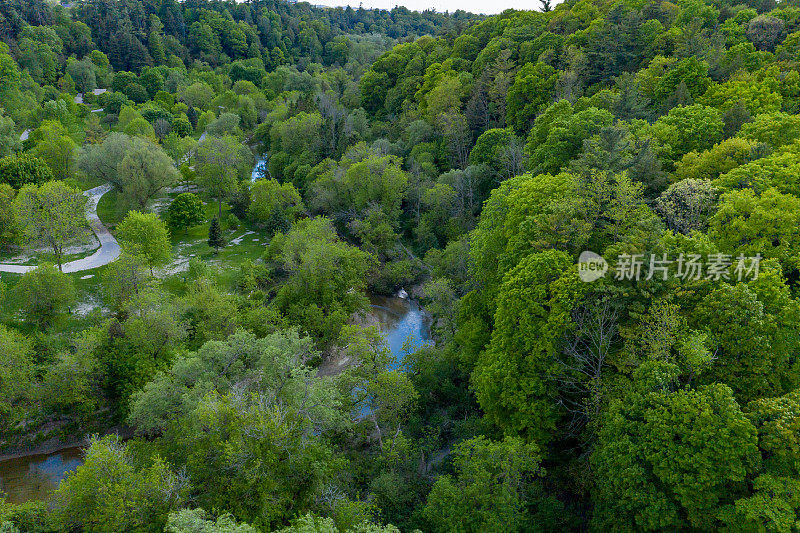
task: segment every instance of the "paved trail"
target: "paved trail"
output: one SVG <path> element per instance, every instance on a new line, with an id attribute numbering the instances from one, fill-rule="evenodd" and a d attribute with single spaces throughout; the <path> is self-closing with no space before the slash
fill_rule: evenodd
<path id="1" fill-rule="evenodd" d="M 63 271 L 69 273 L 87 270 L 103 266 L 116 260 L 120 254 L 120 247 L 117 241 L 100 220 L 97 214 L 97 205 L 100 198 L 112 188 L 110 184 L 105 184 L 83 192 L 88 198 L 86 209 L 86 214 L 90 227 L 96 235 L 101 246 L 95 253 L 88 257 L 63 264 Z M 0 264 L 0 272 L 24 273 L 36 268 L 36 266 L 26 265 Z"/>

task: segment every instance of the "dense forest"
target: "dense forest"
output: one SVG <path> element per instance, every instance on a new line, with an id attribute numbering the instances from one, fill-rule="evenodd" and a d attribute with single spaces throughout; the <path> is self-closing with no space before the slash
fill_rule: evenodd
<path id="1" fill-rule="evenodd" d="M 469 14 L 317 7 L 279 0 L 219 1 L 197 0 L 0 0 L 0 484 L 4 459 L 89 439 L 79 462 L 46 497 L 20 501 L 0 492 L 0 532 L 328 533 L 594 531 L 799 531 L 800 525 L 800 3 L 794 0 L 576 0 L 488 17 Z M 424 307 L 430 329 L 427 342 L 392 351 L 375 319 L 375 299 L 399 294 Z"/>

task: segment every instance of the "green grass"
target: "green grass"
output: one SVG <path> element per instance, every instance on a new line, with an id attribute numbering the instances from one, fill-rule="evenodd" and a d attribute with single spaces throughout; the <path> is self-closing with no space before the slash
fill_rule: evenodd
<path id="1" fill-rule="evenodd" d="M 238 271 L 241 264 L 248 260 L 254 261 L 260 258 L 268 241 L 265 231 L 245 221 L 238 224 L 236 228 L 226 227 L 223 222 L 223 232 L 228 244 L 217 253 L 207 243 L 210 220 L 217 215 L 218 208 L 215 203 L 210 202 L 205 205 L 206 217 L 207 221 L 202 225 L 191 228 L 186 231 L 176 231 L 172 232 L 173 255 L 176 262 L 183 262 L 190 258 L 207 262 L 219 270 L 223 281 L 232 279 Z M 223 221 L 227 219 L 228 207 L 223 205 Z M 241 236 L 236 244 L 229 242 Z M 182 273 L 177 275 L 182 278 Z"/>
<path id="2" fill-rule="evenodd" d="M 14 261 L 10 264 L 24 265 L 28 266 L 43 263 L 57 264 L 55 254 L 43 251 L 33 255 L 29 255 L 25 261 L 19 262 Z M 62 264 L 63 264 L 90 256 L 96 252 L 98 247 L 81 252 L 70 254 L 65 254 L 62 258 Z M 6 252 L 0 253 L 0 263 L 6 263 L 25 253 L 23 250 L 19 252 Z"/>
<path id="3" fill-rule="evenodd" d="M 207 244 L 210 221 L 217 213 L 217 203 L 210 202 L 205 205 L 207 223 L 184 231 L 174 231 L 171 237 L 173 248 L 173 265 L 185 263 L 190 259 L 198 259 L 211 265 L 218 274 L 218 280 L 225 286 L 230 286 L 238 274 L 241 265 L 247 261 L 256 261 L 261 257 L 268 242 L 266 232 L 245 221 L 233 229 L 223 224 L 223 232 L 229 244 L 217 253 Z M 76 285 L 78 302 L 92 302 L 102 305 L 103 296 L 102 281 L 103 273 L 108 269 L 108 265 L 94 269 L 68 274 Z M 0 321 L 26 332 L 32 331 L 36 327 L 26 323 L 18 311 L 19 307 L 15 301 L 14 287 L 22 275 L 11 273 L 0 273 L 0 279 L 6 286 L 6 299 L 0 310 Z M 96 308 L 86 316 L 65 315 L 51 330 L 67 337 L 103 320 Z M 112 226 L 123 219 L 127 211 L 121 208 L 117 192 L 112 191 L 102 197 L 98 206 L 98 215 L 105 225 Z M 183 270 L 174 274 L 165 276 L 162 282 L 164 289 L 180 295 L 186 291 L 185 274 Z M 30 263 L 35 264 L 50 257 L 39 253 Z M 223 221 L 227 219 L 228 206 L 223 206 Z M 240 238 L 237 244 L 231 244 L 230 240 Z M 70 257 L 64 260 L 72 260 L 78 257 Z"/>
<path id="4" fill-rule="evenodd" d="M 120 193 L 115 190 L 111 190 L 100 198 L 97 208 L 98 218 L 110 229 L 116 226 L 125 216 L 128 210 L 124 205 Z"/>
<path id="5" fill-rule="evenodd" d="M 74 335 L 92 326 L 100 323 L 103 319 L 97 307 L 84 316 L 75 313 L 80 302 L 93 301 L 102 305 L 102 273 L 106 267 L 99 268 L 81 272 L 66 274 L 72 278 L 76 288 L 78 304 L 72 307 L 71 313 L 65 313 L 50 327 L 50 332 L 63 339 L 65 349 Z M 0 308 L 0 317 L 3 323 L 20 331 L 27 334 L 35 333 L 39 330 L 35 324 L 26 321 L 20 310 L 15 287 L 21 277 L 20 274 L 1 272 L 0 279 L 6 286 L 5 297 Z M 91 274 L 92 278 L 80 279 Z"/>

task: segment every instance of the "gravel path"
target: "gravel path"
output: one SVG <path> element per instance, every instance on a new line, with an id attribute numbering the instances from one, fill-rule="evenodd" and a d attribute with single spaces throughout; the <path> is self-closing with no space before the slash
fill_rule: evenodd
<path id="1" fill-rule="evenodd" d="M 86 209 L 86 216 L 92 231 L 96 234 L 101 246 L 95 253 L 88 257 L 63 264 L 63 272 L 69 273 L 87 270 L 103 266 L 116 260 L 120 254 L 120 247 L 117 241 L 100 220 L 97 214 L 97 205 L 100 198 L 112 188 L 110 184 L 105 184 L 83 192 L 88 198 Z M 36 268 L 36 266 L 24 265 L 0 264 L 0 272 L 24 273 Z"/>

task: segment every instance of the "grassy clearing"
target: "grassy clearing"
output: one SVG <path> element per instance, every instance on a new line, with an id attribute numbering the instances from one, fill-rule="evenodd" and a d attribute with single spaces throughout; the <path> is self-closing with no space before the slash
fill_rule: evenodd
<path id="1" fill-rule="evenodd" d="M 265 231 L 245 221 L 234 227 L 227 227 L 223 222 L 223 230 L 228 244 L 217 253 L 207 243 L 210 220 L 217 215 L 217 203 L 209 202 L 205 206 L 207 220 L 205 224 L 182 231 L 172 232 L 173 257 L 171 263 L 157 272 L 166 290 L 181 295 L 186 289 L 184 273 L 191 259 L 197 259 L 210 265 L 219 272 L 219 280 L 224 284 L 231 284 L 237 275 L 243 262 L 258 260 L 263 254 L 268 238 Z M 67 274 L 72 278 L 77 290 L 77 304 L 72 310 L 73 317 L 69 320 L 62 320 L 53 326 L 54 330 L 66 334 L 79 331 L 101 320 L 100 308 L 103 304 L 102 276 L 109 266 L 105 266 L 94 269 Z M 15 324 L 23 330 L 32 327 L 25 325 L 17 303 L 14 289 L 20 277 L 17 273 L 0 273 L 0 279 L 6 286 L 6 297 L 0 315 L 5 322 Z M 98 205 L 98 215 L 103 223 L 112 229 L 127 213 L 116 191 L 111 191 L 102 197 Z M 51 261 L 50 254 L 33 255 L 26 264 L 37 264 L 42 261 Z M 65 258 L 65 262 L 89 255 L 94 251 Z M 223 206 L 223 221 L 227 220 L 228 206 Z M 169 194 L 170 200 L 178 194 Z M 154 201 L 164 201 L 163 197 Z"/>
<path id="2" fill-rule="evenodd" d="M 210 220 L 217 215 L 217 204 L 210 202 L 205 204 L 206 217 L 207 221 L 202 225 L 191 228 L 185 231 L 177 231 L 172 233 L 173 255 L 173 261 L 170 269 L 176 271 L 173 275 L 182 279 L 181 271 L 185 269 L 191 259 L 198 259 L 215 267 L 220 271 L 222 279 L 232 279 L 245 261 L 254 261 L 260 258 L 268 241 L 266 234 L 262 229 L 258 228 L 247 222 L 242 222 L 235 227 L 227 227 L 223 223 L 223 231 L 228 244 L 217 253 L 207 243 Z M 223 220 L 227 219 L 228 207 L 223 206 Z"/>
<path id="3" fill-rule="evenodd" d="M 57 264 L 56 258 L 55 254 L 45 251 L 38 251 L 34 253 L 27 253 L 23 251 L 4 252 L 0 254 L 0 263 L 7 263 L 19 265 L 37 265 L 41 263 L 46 263 Z M 98 250 L 99 246 L 94 247 L 80 252 L 69 254 L 62 255 L 62 264 L 88 257 L 95 253 Z M 24 255 L 24 260 L 18 260 L 19 257 Z"/>
<path id="4" fill-rule="evenodd" d="M 128 210 L 125 206 L 118 191 L 112 189 L 100 198 L 97 207 L 97 213 L 100 220 L 111 230 L 124 218 Z"/>

